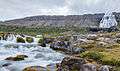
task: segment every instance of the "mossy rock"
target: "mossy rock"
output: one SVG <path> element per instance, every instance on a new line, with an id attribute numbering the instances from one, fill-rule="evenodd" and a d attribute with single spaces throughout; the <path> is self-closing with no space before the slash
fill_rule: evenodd
<path id="1" fill-rule="evenodd" d="M 38 43 L 43 43 L 44 41 L 43 37 L 42 39 L 41 37 L 38 41 Z"/>
<path id="2" fill-rule="evenodd" d="M 23 70 L 24 71 L 49 71 L 45 68 L 40 66 L 30 66 L 32 67 L 28 67 Z"/>
<path id="3" fill-rule="evenodd" d="M 35 42 L 33 41 L 35 40 L 31 37 L 26 37 L 26 41 L 29 43 Z"/>
<path id="4" fill-rule="evenodd" d="M 8 60 L 15 61 L 21 61 L 25 59 L 23 58 L 28 58 L 28 56 L 24 55 L 18 55 L 15 57 L 9 57 L 4 60 Z"/>
<path id="5" fill-rule="evenodd" d="M 80 55 L 82 58 L 86 58 L 91 59 L 98 61 L 102 59 L 103 57 L 104 56 L 100 53 L 95 51 L 90 51 L 92 52 L 85 52 Z"/>
<path id="6" fill-rule="evenodd" d="M 114 71 L 120 71 L 120 66 L 116 67 L 114 67 Z"/>
<path id="7" fill-rule="evenodd" d="M 17 43 L 25 43 L 25 40 L 21 37 L 17 37 Z"/>

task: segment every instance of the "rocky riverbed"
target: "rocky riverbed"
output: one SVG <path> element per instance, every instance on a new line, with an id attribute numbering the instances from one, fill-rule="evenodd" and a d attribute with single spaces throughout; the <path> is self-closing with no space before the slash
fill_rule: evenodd
<path id="1" fill-rule="evenodd" d="M 107 32 L 103 33 L 98 33 L 88 34 L 82 35 L 84 34 L 77 35 L 73 35 L 69 36 L 65 35 L 66 36 L 61 36 L 54 38 L 42 38 L 42 35 L 35 37 L 23 35 L 12 35 L 8 37 L 0 40 L 0 71 L 119 71 L 120 61 L 120 53 L 119 55 L 120 47 L 120 33 L 118 32 L 105 33 Z"/>

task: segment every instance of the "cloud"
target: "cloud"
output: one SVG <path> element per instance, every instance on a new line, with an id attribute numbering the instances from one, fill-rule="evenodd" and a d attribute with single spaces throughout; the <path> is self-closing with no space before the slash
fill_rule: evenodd
<path id="1" fill-rule="evenodd" d="M 109 11 L 114 11 L 119 12 L 120 10 L 120 0 L 0 0 L 0 20 L 4 20 L 11 19 L 20 18 L 29 16 L 40 15 L 74 15 L 74 14 L 76 15 L 90 13 L 99 13 Z"/>

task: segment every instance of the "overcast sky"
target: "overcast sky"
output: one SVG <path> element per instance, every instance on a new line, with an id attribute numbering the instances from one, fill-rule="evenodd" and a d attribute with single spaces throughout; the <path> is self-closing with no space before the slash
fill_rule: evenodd
<path id="1" fill-rule="evenodd" d="M 89 13 L 99 13 L 109 11 L 120 12 L 120 0 L 0 0 L 0 20 L 5 20 L 19 18 L 30 16 L 41 15 L 79 15 Z"/>

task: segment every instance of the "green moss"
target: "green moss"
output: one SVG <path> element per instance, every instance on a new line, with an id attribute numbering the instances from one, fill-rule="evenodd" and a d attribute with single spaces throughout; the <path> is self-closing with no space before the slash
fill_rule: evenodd
<path id="1" fill-rule="evenodd" d="M 21 37 L 17 37 L 17 42 L 20 43 L 25 43 L 25 40 Z"/>
<path id="2" fill-rule="evenodd" d="M 98 52 L 93 52 L 95 51 L 91 52 L 87 52 L 83 53 L 80 55 L 82 58 L 86 58 L 93 59 L 97 61 L 101 60 L 103 57 L 103 55 Z"/>
<path id="3" fill-rule="evenodd" d="M 115 66 L 114 71 L 120 71 L 120 66 L 116 67 Z"/>
<path id="4" fill-rule="evenodd" d="M 26 37 L 26 41 L 29 43 L 35 42 L 34 41 L 32 37 L 31 37 Z"/>
<path id="5" fill-rule="evenodd" d="M 38 41 L 38 43 L 43 43 L 44 41 L 44 39 L 40 38 Z"/>

